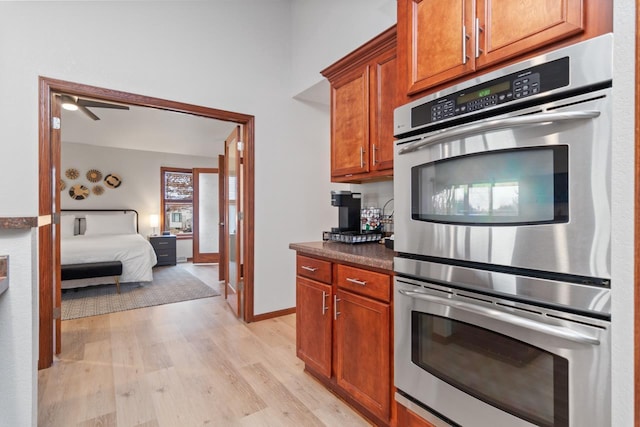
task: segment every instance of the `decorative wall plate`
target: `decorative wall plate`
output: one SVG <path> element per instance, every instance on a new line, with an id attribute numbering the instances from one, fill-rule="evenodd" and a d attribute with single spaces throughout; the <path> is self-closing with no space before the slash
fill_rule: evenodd
<path id="1" fill-rule="evenodd" d="M 68 179 L 72 179 L 73 180 L 78 178 L 80 174 L 78 170 L 74 168 L 70 168 L 66 170 L 65 175 Z"/>
<path id="2" fill-rule="evenodd" d="M 86 177 L 88 181 L 95 183 L 95 182 L 99 182 L 102 178 L 102 173 L 98 170 L 94 169 L 91 169 L 86 173 Z"/>
<path id="3" fill-rule="evenodd" d="M 76 184 L 70 188 L 69 193 L 70 197 L 76 200 L 81 200 L 86 199 L 89 195 L 90 193 L 88 188 L 81 184 Z"/>
<path id="4" fill-rule="evenodd" d="M 100 185 L 95 185 L 92 189 L 93 194 L 98 195 L 100 195 L 104 193 L 104 188 Z"/>
<path id="5" fill-rule="evenodd" d="M 119 187 L 120 186 L 122 182 L 120 176 L 116 174 L 109 174 L 104 178 L 104 182 L 107 187 L 114 189 Z"/>
<path id="6" fill-rule="evenodd" d="M 66 187 L 66 182 L 64 180 L 60 179 L 59 182 L 59 187 L 60 191 L 63 191 Z"/>

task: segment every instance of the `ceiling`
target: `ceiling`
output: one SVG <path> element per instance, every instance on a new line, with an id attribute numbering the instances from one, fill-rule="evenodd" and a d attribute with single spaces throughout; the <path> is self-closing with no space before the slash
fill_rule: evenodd
<path id="1" fill-rule="evenodd" d="M 146 107 L 130 106 L 129 110 L 89 107 L 90 111 L 97 115 L 101 120 L 93 120 L 80 110 L 74 111 L 62 110 L 61 118 L 62 142 L 80 143 L 108 147 L 211 157 L 224 153 L 224 141 L 236 125 L 235 123 Z"/>

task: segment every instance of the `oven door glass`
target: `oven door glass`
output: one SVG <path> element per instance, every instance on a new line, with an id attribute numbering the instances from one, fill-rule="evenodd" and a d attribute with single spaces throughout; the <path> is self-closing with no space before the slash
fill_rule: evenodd
<path id="1" fill-rule="evenodd" d="M 569 192 L 568 173 L 568 147 L 564 145 L 493 151 L 449 158 L 412 167 L 411 175 L 412 219 L 443 223 L 473 225 L 514 225 L 559 223 L 568 221 Z"/>
<path id="2" fill-rule="evenodd" d="M 568 413 L 568 360 L 515 339 L 472 325 L 442 317 L 412 310 L 412 323 L 411 356 L 413 363 L 451 385 L 495 407 L 540 426 L 563 427 L 569 426 Z"/>

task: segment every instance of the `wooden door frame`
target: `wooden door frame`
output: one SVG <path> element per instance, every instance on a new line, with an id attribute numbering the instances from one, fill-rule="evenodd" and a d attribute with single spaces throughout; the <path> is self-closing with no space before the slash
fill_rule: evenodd
<path id="1" fill-rule="evenodd" d="M 52 200 L 54 193 L 51 175 L 60 169 L 60 147 L 52 144 L 52 108 L 50 100 L 53 94 L 60 93 L 86 97 L 125 104 L 187 114 L 242 124 L 241 138 L 245 145 L 245 167 L 243 172 L 245 205 L 244 239 L 245 281 L 244 322 L 254 322 L 253 292 L 254 276 L 254 232 L 253 228 L 255 200 L 254 196 L 255 186 L 254 181 L 255 159 L 255 116 L 130 93 L 40 76 L 39 85 L 39 214 L 52 218 Z M 39 275 L 50 275 L 56 264 L 54 251 L 59 247 L 59 242 L 50 230 L 46 235 L 39 238 L 53 238 L 53 248 L 48 245 L 38 245 Z M 39 313 L 40 323 L 47 325 L 47 330 L 39 329 L 40 336 L 52 337 L 55 332 L 48 327 L 51 323 L 52 309 L 47 301 L 46 307 L 40 306 Z M 46 368 L 52 364 L 54 351 L 53 346 L 40 346 L 39 369 Z M 39 295 L 52 295 L 59 283 L 40 282 Z"/>

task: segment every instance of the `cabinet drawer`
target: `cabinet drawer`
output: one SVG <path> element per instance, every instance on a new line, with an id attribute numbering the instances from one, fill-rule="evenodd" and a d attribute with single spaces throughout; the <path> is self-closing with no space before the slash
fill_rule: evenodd
<path id="1" fill-rule="evenodd" d="M 390 301 L 391 283 L 391 279 L 389 275 L 353 267 L 342 265 L 338 265 L 336 282 L 338 287 L 360 294 L 388 302 Z"/>
<path id="2" fill-rule="evenodd" d="M 331 268 L 331 262 L 320 260 L 313 258 L 298 255 L 296 262 L 296 274 L 300 276 L 310 278 L 324 283 L 331 284 L 332 279 Z"/>
<path id="3" fill-rule="evenodd" d="M 150 241 L 152 245 L 155 250 L 171 249 L 175 250 L 176 246 L 176 239 L 174 238 L 152 238 Z"/>
<path id="4" fill-rule="evenodd" d="M 161 249 L 156 251 L 157 263 L 158 266 L 165 265 L 176 265 L 176 252 L 175 248 L 172 249 L 168 248 L 166 249 Z"/>

